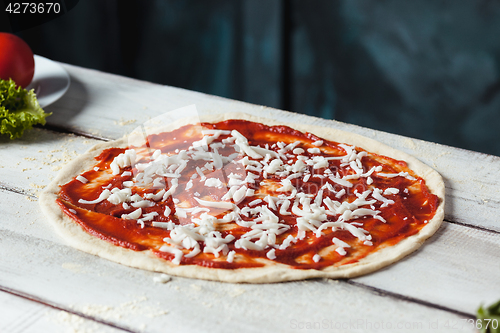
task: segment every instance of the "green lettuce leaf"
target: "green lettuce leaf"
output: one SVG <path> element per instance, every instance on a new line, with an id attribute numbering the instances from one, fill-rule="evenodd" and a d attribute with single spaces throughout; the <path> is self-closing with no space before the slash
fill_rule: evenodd
<path id="1" fill-rule="evenodd" d="M 33 90 L 29 91 L 16 86 L 15 81 L 11 80 L 0 80 L 0 133 L 10 135 L 10 139 L 20 138 L 24 131 L 32 128 L 34 124 L 46 124 L 45 118 L 52 114 L 45 112 L 40 106 Z"/>
<path id="2" fill-rule="evenodd" d="M 485 308 L 482 306 L 478 309 L 477 314 L 477 320 L 481 322 L 475 327 L 479 328 L 481 333 L 500 333 L 500 301 L 499 301 Z"/>

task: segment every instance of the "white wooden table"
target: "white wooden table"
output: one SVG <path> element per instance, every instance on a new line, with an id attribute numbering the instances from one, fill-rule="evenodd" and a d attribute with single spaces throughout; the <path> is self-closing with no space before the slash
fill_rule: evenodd
<path id="1" fill-rule="evenodd" d="M 463 320 L 473 318 L 480 304 L 490 304 L 500 298 L 500 158 L 399 136 L 339 122 L 320 119 L 225 99 L 176 88 L 157 85 L 63 64 L 72 78 L 70 89 L 62 99 L 45 109 L 53 113 L 45 128 L 35 128 L 18 141 L 0 138 L 0 332 L 206 332 L 210 331 L 227 332 L 293 332 L 297 331 L 366 332 L 402 331 L 471 332 L 475 331 Z M 119 138 L 147 120 L 161 114 L 194 103 L 200 112 L 245 112 L 286 121 L 334 127 L 368 136 L 413 155 L 439 171 L 446 182 L 446 218 L 441 228 L 419 251 L 381 271 L 351 280 L 320 280 L 262 285 L 229 284 L 174 277 L 165 284 L 154 282 L 155 273 L 130 268 L 75 250 L 56 234 L 40 211 L 36 195 L 67 161 L 103 140 Z"/>

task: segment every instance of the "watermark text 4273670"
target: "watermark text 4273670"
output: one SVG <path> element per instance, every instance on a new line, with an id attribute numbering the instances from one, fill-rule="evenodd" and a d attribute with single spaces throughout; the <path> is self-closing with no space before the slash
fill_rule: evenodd
<path id="1" fill-rule="evenodd" d="M 77 4 L 80 0 L 55 0 L 41 1 L 5 0 L 0 2 L 0 17 L 6 16 L 8 18 L 8 22 L 2 22 L 3 24 L 8 23 L 7 29 L 11 28 L 9 32 L 17 32 L 32 28 L 39 25 L 44 24 L 52 20 L 65 14 Z"/>
<path id="2" fill-rule="evenodd" d="M 5 11 L 10 14 L 42 14 L 46 13 L 48 14 L 53 13 L 57 14 L 61 12 L 61 4 L 57 2 L 11 2 L 6 5 Z"/>
<path id="3" fill-rule="evenodd" d="M 347 330 L 355 331 L 358 330 L 362 331 L 369 330 L 401 331 L 422 330 L 435 330 L 446 331 L 461 330 L 469 328 L 478 330 L 491 327 L 495 329 L 499 327 L 499 322 L 495 319 L 491 320 L 471 319 L 445 320 L 429 320 L 428 322 L 416 321 L 375 321 L 363 319 L 358 319 L 339 321 L 327 319 L 312 321 L 304 321 L 292 319 L 289 326 L 290 329 L 301 331 L 301 330 L 336 331 L 341 332 Z"/>

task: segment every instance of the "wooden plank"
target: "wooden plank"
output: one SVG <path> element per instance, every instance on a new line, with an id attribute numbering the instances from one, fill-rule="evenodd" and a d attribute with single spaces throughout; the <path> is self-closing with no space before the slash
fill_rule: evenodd
<path id="1" fill-rule="evenodd" d="M 15 188 L 22 192 L 36 195 L 55 175 L 62 166 L 100 141 L 66 134 L 57 133 L 36 128 L 28 132 L 19 140 L 11 141 L 4 137 L 1 138 L 0 147 L 0 152 L 10 158 L 0 161 L 0 184 L 9 188 Z M 474 213 L 482 218 L 484 222 L 478 225 L 494 230 L 500 230 L 500 226 L 496 221 L 495 216 L 498 212 L 498 200 L 491 199 L 491 191 L 494 195 L 499 192 L 494 187 L 497 181 L 496 175 L 500 173 L 500 158 L 488 155 L 450 148 L 451 153 L 447 153 L 442 146 L 421 141 L 400 137 L 398 141 L 393 139 L 393 143 L 402 142 L 408 147 L 421 154 L 420 159 L 432 165 L 437 169 L 450 170 L 457 170 L 456 165 L 467 165 L 469 160 L 476 160 L 481 166 L 477 168 L 475 172 L 482 181 L 476 180 L 475 192 L 468 191 L 469 183 L 464 180 L 454 182 L 446 178 L 448 199 L 446 207 L 447 219 L 458 222 L 475 225 L 466 218 Z M 371 130 L 372 136 L 378 139 L 379 132 Z M 329 125 L 329 122 L 319 121 L 321 125 Z M 473 206 L 473 212 L 469 211 Z"/>
<path id="2" fill-rule="evenodd" d="M 64 165 L 96 144 L 101 141 L 73 135 L 54 132 L 41 129 L 35 128 L 24 134 L 22 138 L 12 141 L 5 137 L 0 137 L 0 155 L 9 157 L 0 160 L 0 186 L 5 188 L 14 190 L 35 197 L 54 178 L 57 173 Z"/>
<path id="3" fill-rule="evenodd" d="M 55 113 L 47 119 L 49 124 L 63 127 L 101 137 L 115 139 L 127 133 L 140 124 L 154 117 L 187 105 L 195 104 L 200 113 L 243 112 L 290 122 L 309 124 L 337 128 L 367 136 L 413 155 L 440 172 L 444 178 L 447 190 L 446 218 L 451 221 L 473 225 L 493 230 L 500 231 L 500 225 L 497 218 L 500 214 L 500 193 L 496 176 L 500 170 L 500 158 L 496 157 L 373 130 L 345 123 L 306 116 L 189 91 L 177 88 L 162 86 L 68 65 L 64 65 L 72 77 L 72 84 L 67 94 L 59 101 L 46 109 Z M 172 114 L 173 119 L 183 114 Z"/>
<path id="4" fill-rule="evenodd" d="M 342 313 L 357 310 L 352 306 L 343 307 L 331 303 L 331 299 L 345 299 L 354 304 L 358 299 L 373 305 L 380 303 L 380 297 L 363 288 L 373 288 L 467 313 L 472 315 L 480 302 L 491 303 L 497 293 L 498 268 L 489 266 L 498 260 L 499 234 L 448 223 L 421 251 L 401 262 L 379 272 L 352 281 L 363 285 L 358 287 L 339 282 L 333 292 L 327 281 L 316 281 L 264 286 L 231 286 L 245 289 L 242 295 L 228 300 L 228 285 L 210 282 L 193 280 L 177 278 L 163 286 L 152 283 L 153 273 L 134 270 L 93 257 L 67 247 L 53 232 L 40 212 L 34 198 L 7 191 L 0 191 L 0 209 L 3 217 L 0 247 L 8 259 L 0 264 L 0 286 L 48 300 L 68 309 L 77 302 L 78 310 L 99 309 L 109 305 L 113 311 L 96 315 L 103 320 L 119 315 L 127 317 L 127 313 L 117 311 L 130 302 L 153 311 L 167 309 L 177 317 L 171 322 L 166 314 L 162 319 L 149 321 L 153 332 L 168 323 L 169 327 L 197 329 L 191 322 L 192 313 L 203 313 L 202 321 L 216 327 L 212 319 L 223 306 L 233 318 L 246 317 L 245 311 L 237 309 L 241 301 L 255 304 L 257 308 L 240 326 L 228 325 L 232 328 L 240 328 L 258 321 L 260 328 L 282 330 L 291 325 L 290 320 L 295 319 L 302 323 L 331 318 L 331 311 Z M 449 189 L 448 196 L 447 217 L 465 223 L 494 229 L 496 224 L 493 218 L 498 209 L 493 203 L 480 211 L 467 189 L 478 180 L 468 174 L 475 166 L 467 162 L 483 157 L 480 163 L 486 166 L 480 175 L 487 180 L 484 184 L 484 194 L 491 198 L 497 195 L 494 174 L 489 174 L 498 164 L 498 158 L 409 139 L 346 124 L 279 111 L 174 88 L 159 86 L 91 71 L 75 68 L 90 89 L 110 84 L 117 88 L 102 96 L 98 89 L 92 91 L 96 94 L 80 111 L 71 108 L 78 104 L 63 99 L 54 106 L 55 116 L 53 125 L 66 126 L 61 117 L 74 115 L 68 118 L 69 127 L 79 125 L 81 131 L 90 132 L 93 116 L 97 135 L 118 137 L 142 122 L 128 123 L 136 105 L 150 103 L 155 109 L 146 108 L 136 115 L 143 121 L 162 113 L 158 109 L 165 100 L 172 105 L 183 106 L 192 102 L 200 105 L 199 112 L 247 112 L 287 121 L 337 127 L 366 135 L 406 151 L 414 151 L 417 157 L 440 163 L 436 168 L 443 173 Z M 56 172 L 53 165 L 42 164 L 48 153 L 58 149 L 57 163 L 62 163 L 66 144 L 67 151 L 82 152 L 97 141 L 35 129 L 19 142 L 0 141 L 1 154 L 10 158 L 1 161 L 0 182 L 13 187 L 23 193 L 29 192 L 31 180 L 47 183 Z M 373 320 L 379 318 L 392 319 L 387 315 L 393 311 L 410 320 L 424 317 L 430 309 L 425 306 L 390 298 L 384 313 L 368 313 L 369 307 L 362 307 L 362 315 Z M 147 314 L 139 314 L 133 319 L 112 321 L 136 329 L 145 321 Z M 300 304 L 309 304 L 311 295 L 327 295 L 324 302 L 304 311 Z M 416 307 L 411 315 L 398 310 L 399 301 Z M 272 324 L 271 315 L 289 319 L 286 323 Z M 171 310 L 167 299 L 178 301 L 180 309 Z M 73 263 L 84 267 L 85 274 L 75 274 Z M 158 288 L 173 286 L 161 299 Z M 75 285 L 86 285 L 79 289 L 77 300 L 73 300 Z M 277 302 L 287 305 L 277 311 L 272 306 Z M 105 290 L 112 289 L 99 296 L 89 290 Z M 87 77 L 91 74 L 97 78 L 95 87 Z M 136 294 L 123 295 L 123 290 L 134 290 Z M 440 311 L 448 318 L 460 318 L 455 315 Z M 150 102 L 141 94 L 136 94 L 137 89 L 142 90 Z M 148 295 L 148 300 L 138 301 L 143 294 Z M 453 157 L 460 162 L 453 169 Z M 211 304 L 194 306 L 195 301 Z M 291 294 L 288 288 L 298 292 L 299 296 Z M 192 295 L 192 288 L 203 290 Z M 344 318 L 358 319 L 353 314 Z M 33 279 L 33 271 L 37 271 L 37 278 Z M 128 275 L 122 284 L 120 277 Z M 77 94 L 73 92 L 70 98 L 77 98 Z M 220 297 L 212 301 L 214 293 Z M 486 222 L 478 220 L 484 216 Z"/>
<path id="5" fill-rule="evenodd" d="M 483 301 L 494 302 L 489 296 L 495 293 L 485 292 L 484 283 L 494 286 L 499 270 L 488 271 L 489 263 L 498 261 L 498 240 L 500 236 L 483 231 L 445 224 L 438 234 L 419 252 L 418 256 L 414 255 L 401 263 L 379 273 L 370 275 L 359 280 L 364 284 L 418 299 L 430 300 L 442 306 L 470 313 Z M 20 140 L 6 143 L 1 146 L 2 154 L 10 157 L 1 162 L 0 175 L 1 182 L 26 192 L 32 196 L 19 196 L 22 201 L 35 200 L 36 192 L 50 181 L 50 175 L 54 175 L 61 164 L 87 149 L 98 141 L 65 134 L 56 133 L 35 128 Z M 410 288 L 409 284 L 419 285 L 422 278 L 427 279 L 428 276 L 439 280 L 445 276 L 454 281 L 447 286 L 454 288 L 463 284 L 463 277 L 471 283 L 464 288 L 468 293 L 466 298 L 463 294 L 456 294 L 445 288 L 429 289 L 422 293 Z M 58 238 L 49 230 L 42 229 L 35 233 L 36 237 L 40 237 L 58 243 Z M 459 272 L 472 263 L 481 263 L 482 270 L 473 270 L 465 275 L 457 275 L 455 269 L 459 267 Z M 13 219 L 22 218 L 22 208 L 12 212 L 7 207 L 20 206 L 13 203 L 4 207 L 7 216 Z M 430 262 L 437 262 L 432 274 L 422 274 Z M 393 286 L 391 275 L 406 277 L 399 283 Z M 14 224 L 15 228 L 9 230 L 24 233 L 24 229 L 17 229 L 24 224 Z M 449 258 L 450 253 L 458 255 L 463 261 Z M 446 298 L 440 291 L 449 294 Z M 459 301 L 454 296 L 468 301 Z M 9 216 L 15 212 L 18 216 Z M 459 239 L 463 243 L 457 243 Z M 36 229 L 30 228 L 31 232 Z"/>
<path id="6" fill-rule="evenodd" d="M 497 301 L 500 294 L 500 286 L 498 282 L 500 278 L 500 234 L 465 227 L 450 223 L 444 223 L 435 236 L 428 240 L 422 248 L 402 261 L 378 272 L 354 279 L 356 282 L 418 299 L 424 300 L 463 312 L 474 314 L 480 304 L 491 304 Z"/>
<path id="7" fill-rule="evenodd" d="M 122 330 L 64 311 L 59 310 L 12 294 L 0 291 L 0 331 L 3 333 L 37 333 L 41 332 L 62 333 L 71 331 L 80 332 L 94 332 L 113 333 L 126 332 Z"/>
<path id="8" fill-rule="evenodd" d="M 0 179 L 6 183 L 31 193 L 32 197 L 21 197 L 24 199 L 35 200 L 34 197 L 39 189 L 50 181 L 48 175 L 55 174 L 56 169 L 67 160 L 86 150 L 98 141 L 65 134 L 56 133 L 35 128 L 19 141 L 10 142 L 2 146 L 2 152 L 10 158 L 3 161 L 0 170 Z M 386 274 L 392 274 L 392 270 L 387 273 L 371 275 L 365 284 L 419 299 L 431 299 L 438 304 L 454 309 L 456 299 L 452 299 L 446 302 L 446 297 L 441 300 L 441 295 L 436 299 L 428 298 L 435 294 L 435 289 L 428 290 L 430 294 L 422 296 L 417 293 L 412 293 L 412 289 L 405 284 L 399 284 L 395 290 L 393 286 L 389 289 L 384 283 L 391 280 L 386 280 Z M 445 233 L 445 236 L 438 236 L 439 241 L 431 241 L 437 249 L 430 253 L 426 258 L 448 252 L 446 239 L 454 239 L 458 235 Z M 417 279 L 423 277 L 417 271 L 428 263 L 425 259 L 417 261 L 420 265 L 409 264 L 408 268 L 410 273 L 406 271 L 400 272 L 397 276 L 406 276 L 406 274 Z M 461 311 L 472 313 L 473 309 L 483 300 L 468 294 L 467 298 L 471 303 L 460 308 Z M 57 242 L 58 240 L 51 230 L 41 230 L 36 233 L 37 237 L 42 237 L 48 240 Z M 482 278 L 483 273 L 496 279 L 496 276 L 482 272 L 472 276 L 474 282 L 481 288 L 481 282 L 490 281 Z M 469 262 L 477 262 L 483 258 L 484 262 L 483 267 L 487 267 L 488 260 L 498 260 L 490 257 L 469 258 L 475 252 L 465 256 Z M 439 276 L 448 276 L 453 270 L 445 265 Z M 471 230 L 473 235 L 484 235 L 488 240 L 489 234 L 481 231 Z M 481 241 L 479 236 L 474 239 L 478 245 L 488 244 Z M 481 290 L 465 288 L 480 296 Z M 495 251 L 485 251 L 481 248 L 479 253 L 495 253 Z M 457 280 L 453 285 L 460 285 L 461 281 Z M 449 263 L 449 258 L 444 258 L 443 262 Z M 26 232 L 21 229 L 14 229 L 18 232 Z M 461 232 L 469 232 L 465 227 Z M 18 214 L 22 214 L 22 210 L 17 210 Z M 23 224 L 14 224 L 18 228 Z M 430 251 L 427 245 L 424 250 Z M 4 209 L 9 213 L 8 206 Z M 402 267 L 396 264 L 395 268 Z M 444 228 L 450 228 L 449 224 Z M 417 284 L 416 280 L 410 280 Z M 414 272 L 416 266 L 418 270 Z"/>
<path id="9" fill-rule="evenodd" d="M 340 325 L 357 325 L 361 331 L 368 325 L 380 325 L 384 322 L 393 325 L 417 325 L 417 331 L 423 331 L 435 322 L 439 322 L 441 326 L 447 321 L 459 322 L 462 316 L 387 296 L 339 281 L 317 280 L 277 284 L 257 285 L 237 285 L 173 277 L 170 282 L 164 284 L 154 283 L 155 273 L 128 268 L 73 249 L 52 236 L 44 218 L 38 214 L 37 202 L 25 201 L 20 204 L 21 213 L 4 216 L 0 241 L 4 259 L 0 263 L 0 288 L 23 292 L 40 300 L 71 311 L 80 312 L 97 320 L 108 322 L 130 331 L 164 332 L 165 326 L 174 331 L 204 332 L 218 330 L 224 332 L 273 331 L 280 332 L 291 331 L 309 323 L 319 323 L 325 327 L 333 327 Z M 0 191 L 1 210 L 4 211 L 19 200 L 19 194 Z M 471 332 L 470 328 L 463 328 L 460 332 Z M 4 306 L 0 302 L 0 313 Z"/>
<path id="10" fill-rule="evenodd" d="M 234 285 L 178 278 L 164 286 L 153 283 L 154 273 L 129 268 L 80 252 L 69 247 L 54 233 L 41 213 L 36 202 L 22 199 L 22 195 L 6 191 L 0 191 L 0 211 L 4 211 L 0 242 L 4 258 L 0 264 L 0 286 L 22 291 L 43 299 L 48 299 L 57 304 L 67 304 L 79 292 L 78 304 L 113 304 L 115 308 L 121 304 L 147 296 L 143 307 L 150 307 L 152 312 L 163 310 L 174 311 L 172 304 L 178 304 L 197 313 L 203 312 L 203 304 L 197 306 L 187 301 L 182 293 L 177 295 L 175 285 L 184 290 L 191 290 L 191 284 L 198 285 L 204 292 L 197 293 L 199 301 L 209 303 L 215 299 L 210 295 L 217 292 L 217 300 L 231 308 L 239 305 L 240 300 L 226 295 L 242 289 L 251 296 L 247 301 L 257 303 L 259 309 L 269 308 L 270 304 L 283 303 L 282 314 L 294 314 L 293 318 L 300 314 L 293 306 L 297 303 L 310 304 L 310 294 L 327 295 L 322 306 L 312 304 L 307 313 L 311 316 L 315 313 L 326 315 L 335 309 L 349 312 L 350 302 L 356 300 L 377 301 L 366 291 L 360 292 L 363 288 L 350 289 L 344 282 L 334 282 L 336 289 L 338 285 L 353 296 L 342 296 L 346 301 L 341 304 L 330 304 L 326 312 L 322 307 L 338 297 L 329 282 L 320 280 L 258 286 L 246 285 Z M 487 265 L 499 261 L 500 236 L 494 233 L 489 237 L 482 237 L 483 231 L 447 224 L 445 228 L 418 252 L 404 260 L 381 271 L 355 280 L 365 285 L 472 315 L 481 302 L 491 303 L 500 292 L 497 282 L 500 277 L 499 270 Z M 59 290 L 73 290 L 69 296 Z M 130 328 L 139 322 L 126 322 Z M 160 302 L 164 307 L 154 307 L 155 302 Z M 18 206 L 17 212 L 8 208 Z M 35 279 L 33 272 L 38 272 Z M 130 291 L 124 295 L 123 290 Z M 80 311 L 84 308 L 73 308 Z"/>

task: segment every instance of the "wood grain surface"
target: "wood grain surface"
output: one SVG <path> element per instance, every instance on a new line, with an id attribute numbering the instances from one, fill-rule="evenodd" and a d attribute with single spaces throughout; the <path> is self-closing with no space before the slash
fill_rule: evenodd
<path id="1" fill-rule="evenodd" d="M 0 332 L 76 331 L 105 332 L 156 332 L 257 331 L 291 332 L 308 330 L 365 332 L 406 331 L 474 332 L 464 320 L 473 318 L 479 304 L 489 304 L 500 298 L 500 225 L 498 221 L 500 196 L 498 175 L 500 170 L 500 158 L 367 129 L 343 123 L 310 117 L 165 86 L 161 86 L 68 65 L 62 65 L 71 75 L 72 83 L 67 95 L 46 110 L 53 113 L 46 127 L 33 129 L 18 141 L 0 138 L 0 211 L 2 215 L 0 227 Z M 262 285 L 230 284 L 173 277 L 166 283 L 154 282 L 159 274 L 130 268 L 75 250 L 56 234 L 40 211 L 36 195 L 56 174 L 63 165 L 98 142 L 119 138 L 152 117 L 195 103 L 200 113 L 244 112 L 288 122 L 305 123 L 347 130 L 370 137 L 413 155 L 441 172 L 446 182 L 446 221 L 436 234 L 419 250 L 401 261 L 373 274 L 350 280 L 320 280 Z"/>

